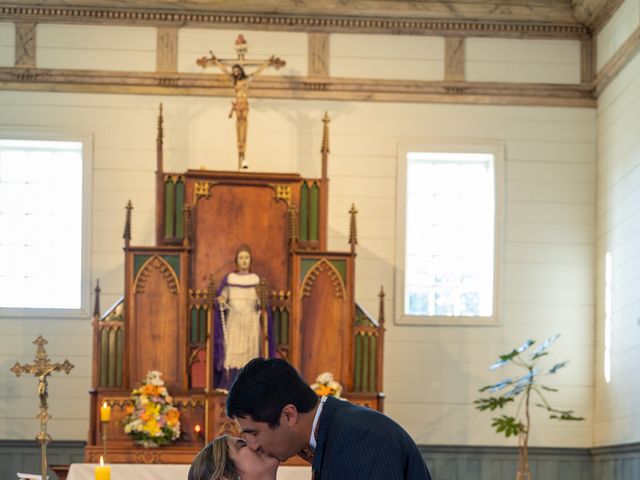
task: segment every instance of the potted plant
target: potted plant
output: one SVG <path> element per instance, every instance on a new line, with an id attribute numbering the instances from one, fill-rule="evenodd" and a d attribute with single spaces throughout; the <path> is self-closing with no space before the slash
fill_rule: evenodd
<path id="1" fill-rule="evenodd" d="M 503 434 L 507 437 L 518 435 L 518 467 L 516 480 L 531 480 L 528 458 L 528 445 L 531 428 L 531 420 L 530 409 L 533 404 L 548 411 L 551 419 L 567 421 L 579 421 L 585 418 L 574 416 L 573 410 L 559 410 L 551 407 L 543 393 L 554 392 L 558 390 L 539 383 L 543 377 L 555 374 L 559 370 L 567 365 L 567 361 L 555 364 L 546 370 L 538 365 L 540 360 L 547 355 L 549 347 L 558 339 L 559 334 L 549 338 L 531 351 L 527 352 L 536 342 L 530 339 L 526 341 L 519 347 L 506 354 L 500 356 L 498 361 L 491 365 L 488 369 L 493 370 L 508 365 L 513 365 L 527 371 L 522 376 L 511 378 L 506 378 L 496 383 L 479 388 L 479 392 L 487 392 L 497 395 L 476 399 L 474 403 L 479 411 L 489 411 L 501 410 L 511 403 L 518 403 L 514 416 L 503 414 L 498 417 L 494 417 L 491 425 L 495 428 L 496 432 Z"/>

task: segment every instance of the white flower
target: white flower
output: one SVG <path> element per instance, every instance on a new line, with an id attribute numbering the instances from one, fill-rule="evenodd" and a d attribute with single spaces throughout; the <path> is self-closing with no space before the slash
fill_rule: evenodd
<path id="1" fill-rule="evenodd" d="M 156 370 L 153 370 L 148 372 L 146 376 L 145 383 L 150 384 L 156 386 L 162 386 L 165 384 L 164 383 L 161 377 L 162 377 L 162 373 L 161 372 Z"/>
<path id="2" fill-rule="evenodd" d="M 322 384 L 329 384 L 329 383 L 334 381 L 334 379 L 333 375 L 329 372 L 323 372 L 316 378 L 316 382 Z"/>

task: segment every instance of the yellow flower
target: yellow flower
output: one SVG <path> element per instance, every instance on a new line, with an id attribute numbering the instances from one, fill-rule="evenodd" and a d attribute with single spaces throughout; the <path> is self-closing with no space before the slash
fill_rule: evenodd
<path id="1" fill-rule="evenodd" d="M 143 430 L 149 432 L 153 436 L 155 432 L 159 431 L 159 428 L 155 418 L 152 418 L 147 421 L 146 422 L 143 428 Z"/>

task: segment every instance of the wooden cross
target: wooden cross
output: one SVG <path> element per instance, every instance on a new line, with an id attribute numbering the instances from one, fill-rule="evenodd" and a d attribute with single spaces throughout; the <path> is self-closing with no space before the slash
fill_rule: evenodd
<path id="1" fill-rule="evenodd" d="M 48 468 L 46 454 L 46 445 L 51 441 L 51 437 L 47 434 L 47 422 L 51 417 L 48 412 L 48 384 L 47 377 L 54 372 L 58 372 L 62 370 L 67 374 L 75 367 L 67 359 L 62 363 L 51 363 L 43 346 L 48 343 L 40 334 L 33 343 L 37 346 L 36 356 L 32 364 L 26 364 L 22 365 L 17 362 L 10 370 L 19 378 L 23 372 L 32 374 L 38 378 L 38 393 L 40 400 L 40 411 L 36 418 L 40 419 L 40 433 L 36 438 L 39 442 L 41 446 L 41 471 L 42 479 L 46 480 Z"/>

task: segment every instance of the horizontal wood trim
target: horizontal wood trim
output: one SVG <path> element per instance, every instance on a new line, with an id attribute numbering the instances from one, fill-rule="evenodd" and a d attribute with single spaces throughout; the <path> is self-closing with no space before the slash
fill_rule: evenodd
<path id="1" fill-rule="evenodd" d="M 640 463 L 640 443 L 591 448 L 564 448 L 530 447 L 529 451 L 531 464 L 534 469 L 540 468 L 538 478 L 549 480 L 583 480 L 591 477 L 591 473 L 595 474 L 594 478 L 605 480 L 636 480 L 632 466 Z M 433 476 L 439 480 L 453 480 L 460 477 L 456 473 L 474 471 L 476 478 L 483 480 L 502 478 L 503 468 L 515 470 L 517 459 L 517 448 L 511 447 L 456 445 L 420 445 L 419 448 L 425 459 Z M 0 440 L 0 463 L 9 473 L 14 474 L 18 471 L 39 472 L 40 450 L 38 444 L 32 440 Z M 82 461 L 85 443 L 81 441 L 53 441 L 48 447 L 50 464 L 68 464 Z M 612 462 L 617 462 L 618 468 L 607 468 Z M 491 468 L 500 470 L 495 473 Z"/>
<path id="2" fill-rule="evenodd" d="M 640 27 L 638 27 L 629 37 L 597 74 L 595 80 L 595 94 L 597 98 L 606 87 L 633 58 L 640 50 Z"/>
<path id="3" fill-rule="evenodd" d="M 315 32 L 374 33 L 413 35 L 440 35 L 539 38 L 559 38 L 572 39 L 590 37 L 589 30 L 583 24 L 570 22 L 563 15 L 561 21 L 554 21 L 553 16 L 541 16 L 541 20 L 525 20 L 525 15 L 513 17 L 507 14 L 494 20 L 482 20 L 483 16 L 490 16 L 490 10 L 484 13 L 475 10 L 464 15 L 459 12 L 453 14 L 444 10 L 439 15 L 429 15 L 429 10 L 401 10 L 397 12 L 384 12 L 379 16 L 374 15 L 375 9 L 354 11 L 340 14 L 335 13 L 303 14 L 243 13 L 206 11 L 186 8 L 181 2 L 181 9 L 135 8 L 124 8 L 120 5 L 114 6 L 89 7 L 26 5 L 0 5 L 0 20 L 20 22 L 140 25 L 162 27 L 172 26 L 177 27 L 189 26 L 201 28 L 223 28 Z M 341 5 L 339 12 L 344 10 L 347 5 Z"/>
<path id="4" fill-rule="evenodd" d="M 312 77 L 284 78 L 280 77 L 260 77 L 253 81 L 250 96 L 254 98 L 309 99 L 324 100 L 399 102 L 465 103 L 478 104 L 568 106 L 593 108 L 596 104 L 590 84 L 567 85 L 563 84 L 542 84 L 522 83 L 414 81 Z M 232 97 L 234 93 L 225 75 L 141 73 L 133 72 L 111 72 L 82 70 L 32 69 L 10 68 L 0 68 L 0 89 L 7 90 L 98 93 L 184 95 Z"/>

